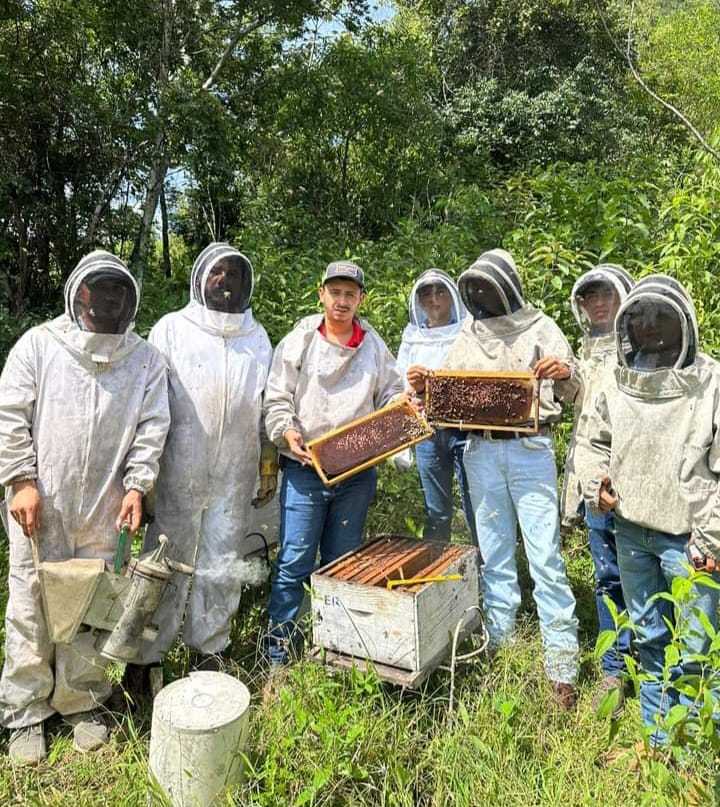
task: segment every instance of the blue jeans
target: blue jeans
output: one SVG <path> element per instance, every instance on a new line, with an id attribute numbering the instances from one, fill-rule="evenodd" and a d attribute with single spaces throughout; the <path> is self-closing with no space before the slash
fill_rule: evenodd
<path id="1" fill-rule="evenodd" d="M 304 595 L 304 586 L 315 568 L 318 550 L 320 554 L 320 565 L 328 564 L 361 544 L 368 509 L 375 495 L 377 476 L 376 468 L 368 469 L 330 488 L 326 488 L 313 468 L 290 460 L 283 460 L 283 472 L 280 496 L 281 513 L 279 543 L 280 547 L 268 607 L 270 626 L 269 655 L 272 663 L 286 663 L 288 654 L 287 641 L 297 639 L 296 622 Z"/>
<path id="2" fill-rule="evenodd" d="M 464 513 L 474 545 L 478 545 L 463 459 L 467 433 L 454 429 L 437 429 L 435 436 L 418 444 L 415 448 L 416 462 L 421 483 L 425 506 L 425 524 L 423 534 L 423 539 L 449 542 L 451 537 L 451 527 L 454 505 L 452 486 L 453 472 L 457 479 Z"/>
<path id="3" fill-rule="evenodd" d="M 612 513 L 598 513 L 586 508 L 585 519 L 588 530 L 589 545 L 595 571 L 595 594 L 599 633 L 608 630 L 615 630 L 615 623 L 605 601 L 606 596 L 617 606 L 618 613 L 624 612 L 626 608 L 621 585 L 618 564 L 614 518 Z M 604 653 L 601 659 L 601 668 L 604 674 L 615 677 L 621 676 L 626 670 L 624 656 L 630 652 L 631 631 L 625 630 L 619 633 L 616 645 Z"/>
<path id="4" fill-rule="evenodd" d="M 537 608 L 545 652 L 545 669 L 549 680 L 571 684 L 576 678 L 578 662 L 577 620 L 575 614 L 575 600 L 568 582 L 560 549 L 560 529 L 556 469 L 551 436 L 539 435 L 503 440 L 488 440 L 476 435 L 469 435 L 464 458 L 483 562 L 481 580 L 487 626 L 492 644 L 501 644 L 512 635 L 521 598 L 515 558 L 518 522 L 520 527 L 534 587 L 533 595 Z"/>
<path id="5" fill-rule="evenodd" d="M 618 560 L 623 591 L 629 615 L 636 627 L 635 645 L 643 672 L 651 678 L 640 682 L 640 705 L 644 725 L 655 727 L 675 704 L 692 705 L 688 699 L 672 687 L 664 687 L 662 678 L 666 646 L 671 642 L 671 632 L 665 621 L 675 622 L 673 603 L 664 599 L 649 599 L 659 592 L 670 592 L 673 578 L 689 576 L 684 548 L 688 535 L 673 535 L 641 526 L 615 515 Z M 696 586 L 693 591 L 696 595 L 684 613 L 677 615 L 682 619 L 688 618 L 687 629 L 683 637 L 683 650 L 679 664 L 671 669 L 671 682 L 682 675 L 696 675 L 700 673 L 699 665 L 688 658 L 692 653 L 706 653 L 710 640 L 693 610 L 702 611 L 716 630 L 718 625 L 717 612 L 720 592 L 707 586 Z M 659 746 L 667 742 L 667 734 L 658 726 L 653 733 L 652 743 Z M 720 583 L 720 573 L 711 575 Z"/>

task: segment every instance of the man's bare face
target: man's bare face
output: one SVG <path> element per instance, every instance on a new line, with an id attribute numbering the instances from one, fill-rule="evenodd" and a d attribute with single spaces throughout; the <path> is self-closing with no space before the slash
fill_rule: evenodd
<path id="1" fill-rule="evenodd" d="M 318 293 L 327 319 L 334 324 L 351 324 L 354 317 L 364 298 L 364 292 L 358 284 L 349 279 L 334 278 L 328 281 L 319 289 Z"/>

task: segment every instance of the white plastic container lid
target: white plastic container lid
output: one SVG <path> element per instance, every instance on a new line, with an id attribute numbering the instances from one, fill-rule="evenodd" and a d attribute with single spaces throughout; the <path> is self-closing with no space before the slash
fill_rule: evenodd
<path id="1" fill-rule="evenodd" d="M 237 721 L 249 709 L 250 695 L 246 685 L 226 673 L 207 671 L 195 671 L 188 677 L 173 682 L 160 691 L 154 701 L 153 714 L 161 721 L 182 732 L 199 733 L 215 730 Z"/>

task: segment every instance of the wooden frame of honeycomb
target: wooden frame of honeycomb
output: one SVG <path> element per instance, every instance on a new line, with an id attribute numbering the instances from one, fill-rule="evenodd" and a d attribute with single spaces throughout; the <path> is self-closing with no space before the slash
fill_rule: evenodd
<path id="1" fill-rule="evenodd" d="M 539 429 L 539 385 L 532 372 L 510 371 L 438 371 L 430 371 L 426 387 L 425 410 L 427 419 L 433 426 L 457 428 L 465 430 L 486 429 L 527 433 L 537 433 Z"/>
<path id="2" fill-rule="evenodd" d="M 403 398 L 380 409 L 324 434 L 308 442 L 306 447 L 311 455 L 313 466 L 326 487 L 330 487 L 366 469 L 374 466 L 397 453 L 432 436 L 434 431 L 424 418 Z"/>

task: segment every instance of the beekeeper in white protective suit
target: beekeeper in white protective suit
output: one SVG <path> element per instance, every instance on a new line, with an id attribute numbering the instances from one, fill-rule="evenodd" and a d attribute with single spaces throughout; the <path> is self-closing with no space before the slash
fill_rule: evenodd
<path id="1" fill-rule="evenodd" d="M 573 354 L 565 338 L 554 321 L 525 301 L 521 281 L 511 254 L 496 248 L 481 255 L 457 280 L 461 298 L 470 315 L 444 361 L 447 369 L 490 371 L 533 370 L 540 381 L 539 434 L 490 429 L 470 431 L 463 459 L 467 475 L 483 563 L 481 577 L 484 610 L 492 647 L 502 646 L 512 638 L 521 597 L 515 558 L 517 528 L 519 523 L 526 551 L 545 651 L 545 671 L 552 685 L 552 700 L 563 708 L 574 708 L 576 700 L 574 685 L 578 662 L 577 623 L 574 598 L 567 579 L 560 546 L 557 480 L 551 425 L 562 417 L 559 399 L 572 400 L 578 387 L 573 375 Z M 419 367 L 407 377 L 418 393 L 424 391 L 426 369 Z"/>
<path id="2" fill-rule="evenodd" d="M 36 764 L 46 756 L 44 720 L 57 711 L 74 725 L 74 746 L 81 751 L 91 750 L 106 742 L 108 731 L 98 707 L 110 696 L 110 686 L 89 632 L 80 632 L 71 644 L 50 643 L 29 539 L 36 540 L 40 561 L 100 557 L 112 565 L 119 528 L 126 522 L 134 532 L 141 522 L 142 496 L 153 486 L 169 424 L 165 363 L 160 353 L 131 331 L 140 295 L 137 284 L 121 261 L 107 252 L 97 251 L 82 259 L 65 284 L 65 314 L 26 333 L 11 350 L 0 380 L 0 483 L 6 487 L 10 549 L 9 596 L 6 615 L 5 663 L 0 684 L 0 707 L 3 725 L 10 730 L 9 755 L 18 764 Z"/>
<path id="3" fill-rule="evenodd" d="M 693 303 L 680 282 L 664 275 L 651 275 L 638 282 L 618 311 L 615 328 L 618 362 L 614 385 L 599 393 L 588 432 L 594 465 L 583 468 L 582 487 L 587 505 L 597 512 L 613 512 L 620 577 L 628 613 L 636 631 L 635 645 L 641 665 L 640 708 L 651 746 L 666 746 L 673 731 L 677 743 L 688 728 L 682 720 L 663 721 L 677 703 L 690 707 L 690 715 L 705 698 L 701 692 L 696 700 L 693 691 L 700 680 L 692 676 L 711 676 L 711 669 L 702 670 L 701 661 L 718 626 L 720 543 L 720 366 L 698 350 L 698 331 Z M 713 575 L 711 580 L 697 581 L 690 588 L 696 597 L 677 614 L 673 602 L 662 597 L 674 589 L 673 579 L 690 577 L 689 563 Z M 663 679 L 667 648 L 672 642 L 681 652 L 670 668 L 670 681 Z M 678 625 L 677 643 L 669 625 Z M 678 691 L 673 685 L 682 676 L 683 684 Z"/>
<path id="4" fill-rule="evenodd" d="M 409 298 L 409 321 L 404 330 L 398 354 L 398 366 L 404 377 L 410 368 L 419 365 L 435 370 L 443 368 L 446 355 L 461 330 L 467 312 L 461 300 L 456 284 L 448 274 L 436 268 L 423 272 L 413 286 Z M 425 504 L 425 522 L 423 536 L 427 540 L 449 541 L 454 510 L 453 475 L 457 478 L 463 508 L 473 541 L 477 545 L 474 520 L 462 458 L 465 447 L 467 433 L 457 428 L 436 429 L 435 436 L 415 446 L 415 456 Z M 404 454 L 411 456 L 409 448 Z"/>
<path id="5" fill-rule="evenodd" d="M 266 330 L 254 319 L 250 304 L 253 287 L 253 269 L 247 257 L 228 244 L 214 243 L 204 249 L 194 263 L 190 278 L 191 300 L 186 307 L 163 317 L 153 328 L 148 339 L 166 356 L 169 372 L 169 394 L 172 423 L 163 457 L 156 492 L 155 519 L 147 528 L 146 548 L 152 548 L 163 533 L 169 537 L 168 554 L 196 568 L 192 580 L 176 573 L 161 602 L 154 621 L 161 629 L 156 640 L 142 649 L 143 664 L 158 663 L 179 632 L 184 611 L 183 642 L 203 658 L 195 658 L 196 667 L 217 668 L 221 660 L 217 656 L 229 643 L 232 618 L 237 611 L 243 585 L 247 582 L 248 567 L 241 559 L 252 546 L 247 540 L 253 507 L 269 503 L 277 487 L 277 452 L 268 440 L 261 451 L 261 418 L 263 393 L 272 353 Z M 260 469 L 260 488 L 255 497 Z"/>
<path id="6" fill-rule="evenodd" d="M 570 440 L 564 469 L 561 511 L 563 523 L 568 526 L 575 526 L 584 519 L 587 529 L 589 546 L 594 566 L 596 611 L 598 618 L 598 632 L 615 629 L 615 621 L 605 599 L 612 600 L 619 614 L 626 610 L 619 577 L 614 521 L 612 513 L 596 513 L 584 506 L 581 481 L 582 469 L 593 459 L 586 449 L 589 424 L 598 394 L 613 385 L 617 356 L 614 322 L 618 310 L 635 282 L 622 267 L 611 264 L 601 264 L 578 277 L 571 292 L 571 308 L 583 334 L 580 353 L 575 365 L 576 376 L 580 384 L 574 403 L 574 429 Z M 617 642 L 602 655 L 600 662 L 603 675 L 592 702 L 593 708 L 597 711 L 607 691 L 617 691 L 614 715 L 620 714 L 624 701 L 625 655 L 630 652 L 630 631 L 619 632 Z"/>

